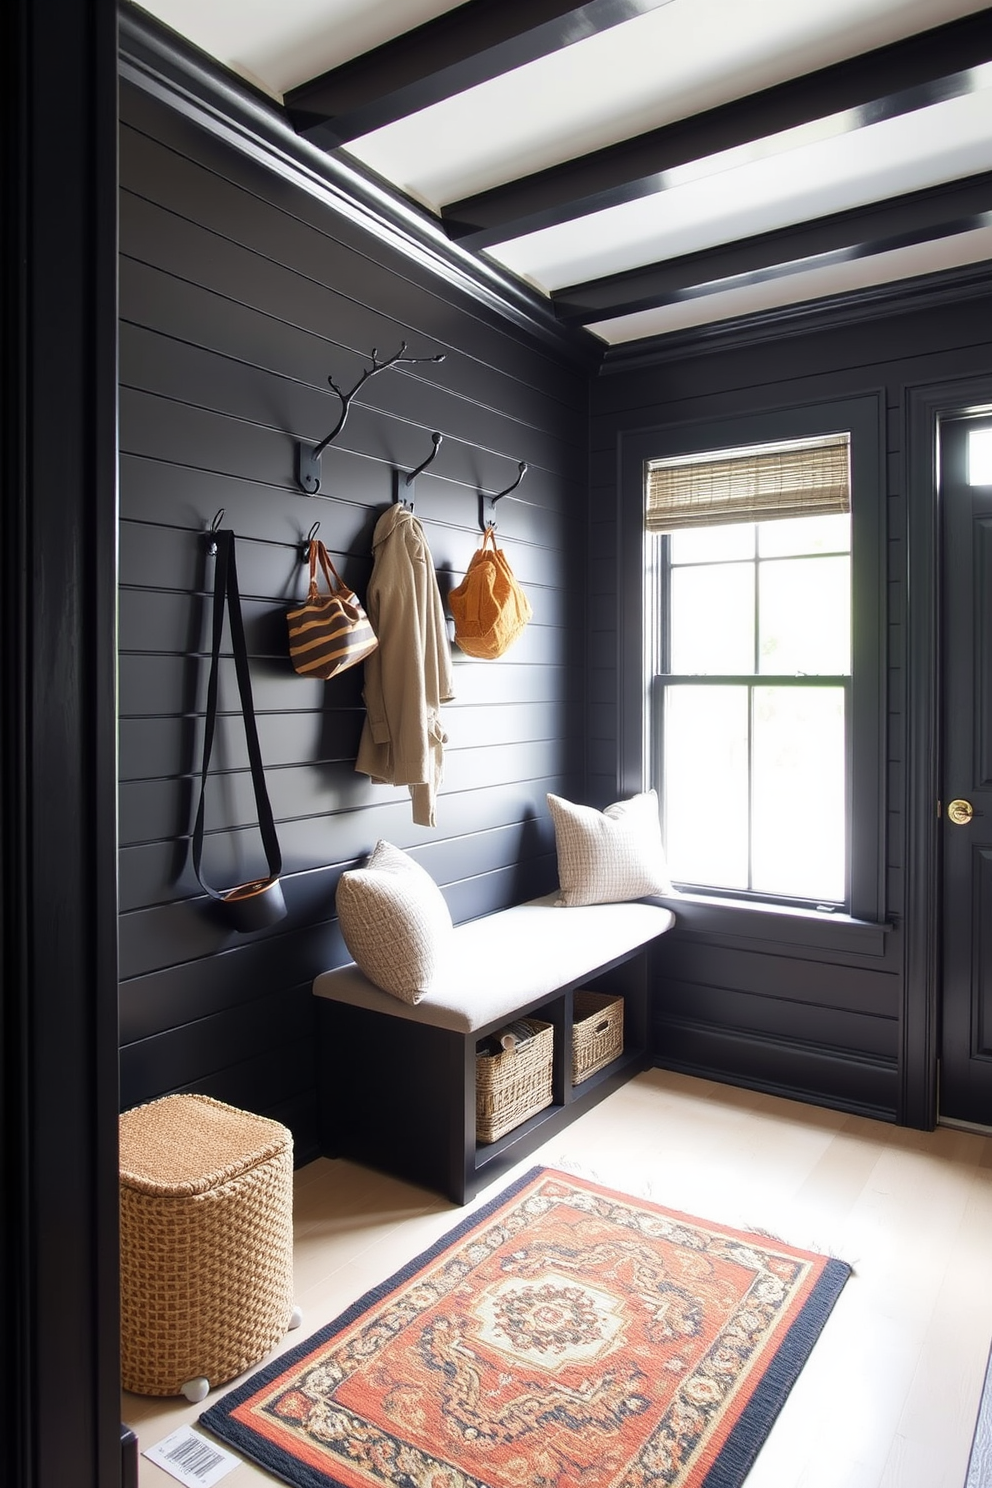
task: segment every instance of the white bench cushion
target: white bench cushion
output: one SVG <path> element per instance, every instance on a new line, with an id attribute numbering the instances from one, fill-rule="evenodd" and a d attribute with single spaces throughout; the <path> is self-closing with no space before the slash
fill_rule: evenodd
<path id="1" fill-rule="evenodd" d="M 313 984 L 313 994 L 403 1019 L 467 1033 L 513 1016 L 522 1007 L 569 984 L 646 943 L 672 926 L 676 916 L 661 904 L 630 902 L 574 907 L 557 906 L 555 893 L 457 926 L 430 989 L 416 1005 L 407 1004 L 374 986 L 354 964 L 318 975 Z"/>

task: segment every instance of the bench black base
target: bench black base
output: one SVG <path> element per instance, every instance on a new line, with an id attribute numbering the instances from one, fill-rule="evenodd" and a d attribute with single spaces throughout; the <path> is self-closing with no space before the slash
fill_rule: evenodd
<path id="1" fill-rule="evenodd" d="M 477 1041 L 507 1023 L 505 1018 L 466 1034 L 387 1015 L 323 997 L 319 999 L 319 1135 L 322 1154 L 357 1161 L 441 1193 L 460 1205 L 651 1063 L 647 1043 L 648 945 L 593 970 L 544 999 L 521 1005 L 515 1016 L 533 1014 L 554 1025 L 553 1103 L 493 1143 L 475 1143 L 475 1053 Z M 617 1059 L 573 1088 L 571 1081 L 573 991 L 579 987 L 624 997 L 624 1050 Z"/>

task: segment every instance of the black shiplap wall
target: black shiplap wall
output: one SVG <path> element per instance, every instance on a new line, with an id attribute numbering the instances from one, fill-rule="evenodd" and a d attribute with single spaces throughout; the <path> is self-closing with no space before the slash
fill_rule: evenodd
<path id="1" fill-rule="evenodd" d="M 882 956 L 822 946 L 797 947 L 753 917 L 745 935 L 729 921 L 717 932 L 689 927 L 689 912 L 657 951 L 654 1014 L 655 1057 L 663 1065 L 879 1115 L 907 1119 L 904 1061 L 907 978 L 904 939 L 907 899 L 907 743 L 914 721 L 907 716 L 907 439 L 911 390 L 992 373 L 992 302 L 987 279 L 955 297 L 934 286 L 935 303 L 888 314 L 869 308 L 831 324 L 821 308 L 791 316 L 786 333 L 728 328 L 728 334 L 680 336 L 678 350 L 624 370 L 622 356 L 600 378 L 593 392 L 590 547 L 590 579 L 600 601 L 593 607 L 589 641 L 589 799 L 602 804 L 617 797 L 620 757 L 618 648 L 622 643 L 616 582 L 634 583 L 634 575 L 619 575 L 616 503 L 619 434 L 623 431 L 740 416 L 881 391 L 884 406 L 885 530 L 881 533 L 888 589 L 885 658 L 887 737 L 886 741 L 885 914 L 892 924 Z"/>
<path id="2" fill-rule="evenodd" d="M 197 1090 L 288 1122 L 301 1158 L 312 1154 L 314 1141 L 313 975 L 348 959 L 334 919 L 335 882 L 382 837 L 410 851 L 441 885 L 457 921 L 552 888 L 556 869 L 544 793 L 582 789 L 585 655 L 574 576 L 583 574 L 587 485 L 587 374 L 571 350 L 530 335 L 292 184 L 232 150 L 154 99 L 124 84 L 121 131 L 120 931 L 122 1104 L 127 1106 L 176 1090 Z M 502 491 L 528 460 L 527 479 L 498 509 L 499 539 L 533 604 L 534 620 L 509 654 L 492 664 L 454 654 L 457 700 L 443 711 L 450 740 L 436 830 L 414 828 L 407 791 L 373 786 L 352 767 L 362 721 L 360 667 L 326 684 L 296 677 L 286 655 L 284 610 L 303 592 L 302 541 L 315 519 L 342 575 L 362 595 L 371 570 L 371 533 L 392 495 L 392 468 L 411 469 L 429 454 L 432 429 L 446 436 L 438 458 L 416 485 L 416 509 L 428 536 L 443 592 L 461 577 L 479 539 L 477 490 Z M 270 932 L 244 938 L 219 929 L 208 912 L 187 861 L 206 682 L 211 562 L 202 534 L 220 508 L 235 531 L 261 743 L 284 857 L 288 918 Z M 241 881 L 262 867 L 231 662 L 224 672 L 205 854 L 207 875 L 219 886 Z M 325 378 L 351 388 L 375 347 L 390 356 L 406 339 L 409 355 L 447 354 L 444 363 L 386 372 L 366 383 L 338 443 L 324 454 L 322 495 L 305 497 L 293 481 L 295 438 L 320 439 L 334 426 L 340 407 Z"/>

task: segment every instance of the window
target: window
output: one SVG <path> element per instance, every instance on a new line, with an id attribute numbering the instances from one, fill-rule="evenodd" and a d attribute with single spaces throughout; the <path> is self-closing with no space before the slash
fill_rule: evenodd
<path id="1" fill-rule="evenodd" d="M 992 485 L 992 427 L 983 427 L 969 431 L 968 440 L 968 483 L 973 486 L 982 485 Z"/>
<path id="2" fill-rule="evenodd" d="M 691 528 L 654 537 L 652 567 L 658 594 L 660 669 L 655 678 L 657 778 L 661 787 L 669 867 L 681 884 L 845 905 L 847 898 L 846 788 L 850 674 L 850 518 L 843 514 Z"/>
<path id="3" fill-rule="evenodd" d="M 885 592 L 881 561 L 884 503 L 879 477 L 879 410 L 869 397 L 818 409 L 716 422 L 709 427 L 636 432 L 623 442 L 624 563 L 638 562 L 643 581 L 622 603 L 624 645 L 641 656 L 641 680 L 635 683 L 632 664 L 622 665 L 621 782 L 658 788 L 671 873 L 679 887 L 717 903 L 811 911 L 879 923 L 883 907 L 884 702 L 881 618 Z"/>

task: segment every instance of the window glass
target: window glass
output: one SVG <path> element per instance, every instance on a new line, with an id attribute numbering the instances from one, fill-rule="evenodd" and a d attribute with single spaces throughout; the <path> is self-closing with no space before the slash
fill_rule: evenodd
<path id="1" fill-rule="evenodd" d="M 992 428 L 987 427 L 970 430 L 968 436 L 968 481 L 970 485 L 992 485 Z"/>
<path id="2" fill-rule="evenodd" d="M 752 763 L 753 796 L 752 887 L 757 892 L 833 902 L 844 900 L 846 847 L 845 698 L 844 688 L 780 688 L 759 686 L 754 689 Z"/>
<path id="3" fill-rule="evenodd" d="M 671 561 L 674 566 L 685 563 L 714 562 L 753 557 L 755 549 L 755 531 L 757 523 L 742 523 L 700 528 L 685 528 L 671 534 Z"/>
<path id="4" fill-rule="evenodd" d="M 847 556 L 773 560 L 759 564 L 759 671 L 766 674 L 843 675 L 850 671 L 850 565 Z"/>
<path id="5" fill-rule="evenodd" d="M 827 553 L 850 552 L 850 514 L 845 513 L 837 515 L 778 520 L 757 524 L 759 557 L 786 556 L 801 553 Z"/>
<path id="6" fill-rule="evenodd" d="M 717 887 L 746 889 L 748 884 L 748 691 L 747 687 L 695 685 L 665 689 L 664 706 L 665 761 L 664 766 L 664 804 L 666 847 L 671 874 L 677 881 Z"/>
<path id="7" fill-rule="evenodd" d="M 673 569 L 671 575 L 670 642 L 670 670 L 676 674 L 721 674 L 752 673 L 754 669 L 754 564 L 718 563 L 711 566 L 697 565 Z"/>

